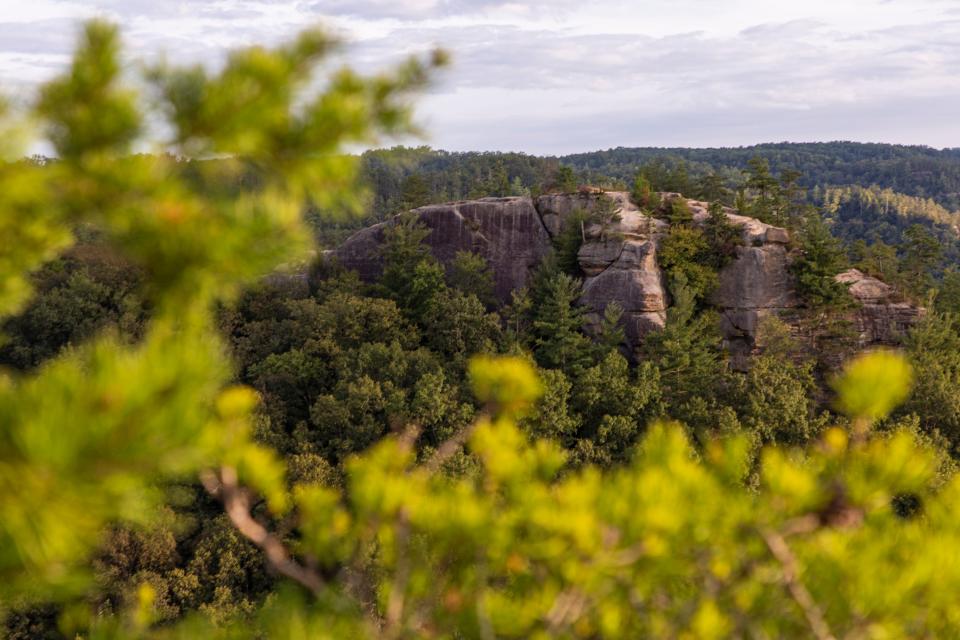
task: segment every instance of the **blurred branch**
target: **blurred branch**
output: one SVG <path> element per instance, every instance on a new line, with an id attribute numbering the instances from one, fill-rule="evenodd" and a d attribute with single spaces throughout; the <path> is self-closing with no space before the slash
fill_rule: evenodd
<path id="1" fill-rule="evenodd" d="M 218 474 L 208 470 L 201 475 L 201 480 L 204 487 L 209 494 L 223 503 L 226 513 L 237 530 L 242 535 L 263 551 L 270 567 L 280 574 L 300 584 L 316 595 L 325 587 L 319 573 L 300 564 L 293 558 L 281 540 L 271 533 L 250 514 L 251 502 L 250 493 L 238 483 L 236 470 L 228 466 L 223 466 Z"/>
<path id="2" fill-rule="evenodd" d="M 819 640 L 836 640 L 829 627 L 820 608 L 799 577 L 798 562 L 781 534 L 775 531 L 764 529 L 759 532 L 771 553 L 781 566 L 783 575 L 783 579 L 788 592 L 801 609 L 815 637 Z"/>

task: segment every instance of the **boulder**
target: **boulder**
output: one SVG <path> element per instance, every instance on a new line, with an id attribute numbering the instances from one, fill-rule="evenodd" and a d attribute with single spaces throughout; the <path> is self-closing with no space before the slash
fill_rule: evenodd
<path id="1" fill-rule="evenodd" d="M 876 278 L 867 275 L 857 269 L 850 269 L 837 275 L 835 279 L 839 282 L 847 285 L 849 293 L 861 304 L 876 304 L 890 300 L 894 293 L 894 289 L 889 285 Z"/>

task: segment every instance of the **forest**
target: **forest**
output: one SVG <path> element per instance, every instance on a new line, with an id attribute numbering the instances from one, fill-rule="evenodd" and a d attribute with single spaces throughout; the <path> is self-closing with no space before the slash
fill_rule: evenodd
<path id="1" fill-rule="evenodd" d="M 849 143 L 763 145 L 744 149 L 617 149 L 558 158 L 392 147 L 349 156 L 343 149 L 411 131 L 410 97 L 426 89 L 445 54 L 410 59 L 384 76 L 338 72 L 319 90 L 310 81 L 336 42 L 312 30 L 283 45 L 237 50 L 221 71 L 159 66 L 144 75 L 160 106 L 146 111 L 120 72 L 117 29 L 95 21 L 86 26 L 69 70 L 43 87 L 29 114 L 5 107 L 0 144 L 12 144 L 34 119 L 57 154 L 23 160 L 21 148 L 0 148 L 0 484 L 0 618 L 7 638 L 604 638 L 953 637 L 960 628 L 957 606 L 960 474 L 960 273 L 957 269 L 960 152 Z M 598 193 L 596 208 L 575 211 L 552 239 L 552 249 L 508 300 L 497 298 L 491 264 L 479 253 L 462 251 L 442 262 L 426 242 L 431 231 L 411 210 L 430 203 L 491 197 L 578 193 Z M 621 214 L 605 192 L 624 191 L 641 214 L 666 226 L 656 241 L 670 302 L 663 328 L 647 335 L 636 354 L 624 348 L 623 310 L 612 304 L 591 327 L 581 300 L 587 275 L 577 259 L 590 227 L 609 242 Z M 766 317 L 747 368 L 731 363 L 713 296 L 723 274 L 746 246 L 725 208 L 789 233 L 790 285 L 800 299 L 789 318 Z M 837 276 L 852 268 L 886 283 L 919 318 L 893 345 L 863 350 L 850 323 L 856 302 Z M 378 277 L 366 280 L 326 254 L 359 229 L 385 220 Z M 135 154 L 149 118 L 164 118 L 173 133 L 169 154 Z M 686 197 L 709 204 L 707 217 L 695 220 Z"/>

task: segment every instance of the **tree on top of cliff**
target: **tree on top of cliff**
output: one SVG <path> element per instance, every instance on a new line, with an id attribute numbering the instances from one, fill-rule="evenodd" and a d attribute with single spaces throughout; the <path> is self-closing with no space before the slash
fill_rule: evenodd
<path id="1" fill-rule="evenodd" d="M 846 286 L 836 281 L 835 276 L 848 267 L 848 258 L 839 240 L 832 235 L 829 228 L 819 215 L 814 214 L 807 216 L 797 236 L 799 251 L 792 268 L 797 284 L 797 292 L 810 307 L 821 309 L 842 308 L 851 302 Z"/>
<path id="2" fill-rule="evenodd" d="M 593 209 L 590 213 L 590 222 L 599 225 L 599 237 L 603 242 L 607 242 L 612 236 L 610 229 L 615 225 L 620 223 L 622 219 L 621 213 L 622 207 L 612 197 L 605 193 L 601 193 L 597 198 Z"/>
<path id="3" fill-rule="evenodd" d="M 741 226 L 731 223 L 720 201 L 713 201 L 709 207 L 709 214 L 703 225 L 703 233 L 710 248 L 710 259 L 714 268 L 721 269 L 731 262 L 737 256 L 737 248 L 743 245 L 743 231 Z"/>
<path id="4" fill-rule="evenodd" d="M 553 180 L 553 185 L 556 190 L 562 193 L 571 193 L 577 190 L 577 179 L 573 169 L 569 166 L 565 165 L 560 165 L 557 170 Z"/>

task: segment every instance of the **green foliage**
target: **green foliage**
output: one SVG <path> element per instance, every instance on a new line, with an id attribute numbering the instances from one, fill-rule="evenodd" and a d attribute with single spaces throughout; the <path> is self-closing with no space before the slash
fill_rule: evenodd
<path id="1" fill-rule="evenodd" d="M 923 300 L 933 285 L 933 271 L 942 256 L 942 250 L 938 240 L 924 225 L 914 224 L 904 232 L 904 257 L 901 269 L 901 278 L 907 291 L 917 299 Z"/>
<path id="2" fill-rule="evenodd" d="M 734 260 L 737 254 L 737 248 L 743 244 L 743 233 L 741 227 L 730 222 L 720 202 L 714 200 L 709 207 L 709 214 L 703 225 L 703 235 L 710 248 L 709 263 L 716 269 L 721 269 Z"/>
<path id="3" fill-rule="evenodd" d="M 62 158 L 51 165 L 13 163 L 0 166 L 0 224 L 17 242 L 0 245 L 0 310 L 27 312 L 5 323 L 25 369 L 0 376 L 0 599 L 10 611 L 7 633 L 115 638 L 514 637 L 951 637 L 960 626 L 953 596 L 960 574 L 948 559 L 960 541 L 955 509 L 960 486 L 931 444 L 956 435 L 957 333 L 950 319 L 920 325 L 907 346 L 918 384 L 903 411 L 927 411 L 922 421 L 888 414 L 909 392 L 911 367 L 891 352 L 869 354 L 848 365 L 834 385 L 856 438 L 813 417 L 810 369 L 796 361 L 781 328 L 766 335 L 766 352 L 737 384 L 723 363 L 715 315 L 698 312 L 686 271 L 677 266 L 666 328 L 648 337 L 643 360 L 633 368 L 618 351 L 620 310 L 610 305 L 596 346 L 583 334 L 578 281 L 547 262 L 504 314 L 517 356 L 499 357 L 501 327 L 472 288 L 485 271 L 474 255 L 459 257 L 465 275 L 447 274 L 422 243 L 426 233 L 409 219 L 387 227 L 381 299 L 363 296 L 357 279 L 331 268 L 321 282 L 264 272 L 304 250 L 303 202 L 329 207 L 351 202 L 356 161 L 334 153 L 343 145 L 406 129 L 407 91 L 425 83 L 427 66 L 411 62 L 392 75 L 367 80 L 345 70 L 317 86 L 311 76 L 332 43 L 313 32 L 276 49 L 253 48 L 231 55 L 222 71 L 159 69 L 149 77 L 189 171 L 170 156 L 128 156 L 144 123 L 161 114 L 144 112 L 119 79 L 116 36 L 110 28 L 92 25 L 69 73 L 44 89 L 37 114 Z M 93 259 L 59 272 L 75 255 L 36 269 L 68 245 L 73 228 L 89 222 L 130 266 L 129 280 Z M 678 266 L 702 257 L 715 270 L 733 233 L 715 213 L 707 231 L 674 246 Z M 814 233 L 804 246 L 808 274 L 830 276 L 832 246 Z M 800 444 L 822 433 L 819 444 L 802 450 L 756 449 L 757 439 Z M 692 182 L 683 164 L 664 173 L 672 187 Z M 721 400 L 732 390 L 742 391 L 741 418 Z M 666 415 L 685 419 L 703 446 L 692 444 L 683 425 L 656 420 Z M 54 319 L 90 320 L 68 333 Z M 500 184 L 508 171 L 493 164 L 487 178 Z M 891 429 L 871 436 L 864 427 L 873 421 Z M 40 295 L 24 308 L 31 281 Z M 194 159 L 229 155 L 217 164 Z"/>
<path id="4" fill-rule="evenodd" d="M 148 115 L 139 111 L 136 94 L 121 82 L 118 39 L 114 28 L 97 22 L 87 25 L 70 69 L 43 88 L 34 114 L 61 158 L 47 166 L 23 163 L 3 164 L 0 227 L 13 229 L 0 250 L 3 273 L 2 313 L 12 312 L 26 297 L 24 274 L 66 246 L 72 224 L 96 223 L 106 243 L 142 268 L 153 314 L 136 345 L 106 335 L 62 355 L 29 376 L 5 375 L 0 382 L 3 434 L 0 455 L 0 536 L 5 595 L 31 599 L 77 592 L 87 583 L 86 559 L 109 521 L 147 522 L 159 495 L 154 489 L 158 478 L 191 474 L 211 465 L 228 465 L 267 498 L 271 511 L 282 512 L 287 498 L 276 483 L 283 477 L 274 455 L 251 441 L 249 415 L 256 402 L 252 391 L 228 387 L 230 371 L 208 310 L 212 304 L 302 250 L 306 236 L 299 217 L 300 203 L 323 183 L 322 201 L 341 200 L 352 188 L 354 163 L 329 154 L 342 144 L 370 140 L 375 133 L 406 130 L 405 93 L 424 84 L 427 67 L 410 61 L 398 74 L 369 80 L 345 71 L 320 92 L 307 90 L 307 81 L 329 47 L 328 39 L 309 32 L 290 45 L 237 52 L 218 73 L 173 69 L 156 70 L 147 80 L 158 91 L 159 110 L 148 117 L 166 117 L 180 155 L 234 154 L 237 162 L 217 164 L 217 170 L 238 171 L 244 162 L 271 162 L 256 190 L 231 198 L 208 182 L 184 181 L 173 156 L 128 156 Z M 84 290 L 84 299 L 101 295 L 89 282 L 73 280 L 66 291 Z M 340 113 L 346 99 L 356 108 Z"/>
<path id="5" fill-rule="evenodd" d="M 681 282 L 697 300 L 701 300 L 709 295 L 719 283 L 717 270 L 714 265 L 718 260 L 704 231 L 697 227 L 681 225 L 671 227 L 666 235 L 661 239 L 658 249 L 658 262 L 668 275 L 672 293 L 676 296 L 677 283 Z"/>
<path id="6" fill-rule="evenodd" d="M 655 203 L 653 202 L 655 194 L 649 179 L 641 172 L 638 172 L 634 179 L 630 195 L 632 201 L 639 207 L 643 209 L 652 209 Z"/>
<path id="7" fill-rule="evenodd" d="M 954 455 L 960 452 L 960 397 L 956 392 L 960 381 L 960 330 L 956 317 L 951 314 L 931 313 L 909 332 L 905 345 L 915 376 L 915 384 L 912 394 L 903 406 L 904 413 L 915 413 L 920 419 L 920 427 L 925 433 L 946 438 Z"/>
<path id="8" fill-rule="evenodd" d="M 582 208 L 577 208 L 569 215 L 563 218 L 560 231 L 553 240 L 557 265 L 560 270 L 569 275 L 576 277 L 582 275 L 578 259 L 578 253 L 584 241 L 585 227 L 591 220 L 590 214 Z"/>
<path id="9" fill-rule="evenodd" d="M 493 273 L 488 262 L 481 254 L 465 251 L 458 251 L 450 265 L 447 274 L 447 282 L 449 286 L 460 291 L 465 294 L 473 294 L 481 302 L 488 307 L 492 307 L 496 300 L 494 292 L 495 286 Z"/>
<path id="10" fill-rule="evenodd" d="M 945 271 L 935 301 L 936 309 L 941 312 L 955 314 L 960 313 L 960 270 L 952 266 Z"/>
<path id="11" fill-rule="evenodd" d="M 682 419 L 685 408 L 691 401 L 709 399 L 722 377 L 723 363 L 720 356 L 720 340 L 718 319 L 713 312 L 696 313 L 695 292 L 680 277 L 675 280 L 672 290 L 674 301 L 667 313 L 667 322 L 665 328 L 648 336 L 644 345 L 645 357 L 657 366 L 664 391 L 664 396 L 669 402 L 669 414 Z"/>
<path id="12" fill-rule="evenodd" d="M 554 185 L 557 190 L 562 193 L 571 193 L 576 191 L 577 187 L 577 181 L 576 176 L 572 168 L 566 165 L 560 165 L 557 169 L 554 178 Z"/>
<path id="13" fill-rule="evenodd" d="M 853 266 L 866 274 L 880 279 L 889 284 L 896 285 L 900 280 L 900 265 L 897 255 L 896 248 L 880 240 L 869 245 L 860 240 L 852 245 L 851 249 Z"/>
<path id="14" fill-rule="evenodd" d="M 384 229 L 384 240 L 381 246 L 381 252 L 383 260 L 383 272 L 380 283 L 390 297 L 397 301 L 403 309 L 412 310 L 415 303 L 415 272 L 421 264 L 432 266 L 437 265 L 423 241 L 431 232 L 423 225 L 416 214 L 409 213 L 401 215 L 394 219 L 394 223 Z M 426 276 L 422 271 L 421 275 Z"/>
<path id="15" fill-rule="evenodd" d="M 590 212 L 588 220 L 590 223 L 595 224 L 599 227 L 599 236 L 602 241 L 607 242 L 613 234 L 610 231 L 612 227 L 620 223 L 622 207 L 611 197 L 603 192 L 597 199 L 593 208 Z"/>
<path id="16" fill-rule="evenodd" d="M 799 253 L 792 266 L 796 279 L 798 294 L 813 308 L 840 308 L 849 303 L 849 295 L 844 285 L 836 281 L 834 277 L 847 267 L 847 259 L 842 247 L 819 216 L 809 216 L 800 231 L 798 239 Z"/>
<path id="17" fill-rule="evenodd" d="M 879 350 L 865 354 L 846 366 L 842 374 L 833 384 L 838 396 L 838 406 L 843 413 L 852 418 L 860 418 L 872 421 L 885 417 L 898 405 L 904 401 L 912 386 L 912 372 L 908 363 L 899 355 L 892 352 Z"/>
<path id="18" fill-rule="evenodd" d="M 688 226 L 693 224 L 693 216 L 689 205 L 686 199 L 682 197 L 674 197 L 669 202 L 668 219 L 672 227 L 683 226 Z"/>
<path id="19" fill-rule="evenodd" d="M 812 362 L 806 361 L 797 363 L 774 352 L 769 352 L 752 359 L 745 381 L 743 416 L 742 420 L 745 427 L 756 434 L 764 444 L 772 442 L 788 445 L 804 445 L 816 436 L 824 425 L 824 421 L 815 415 L 814 397 L 817 389 Z"/>
<path id="20" fill-rule="evenodd" d="M 613 301 L 605 307 L 601 318 L 596 337 L 597 349 L 601 359 L 611 352 L 618 351 L 625 343 L 625 334 L 622 321 L 623 309 L 619 302 Z"/>
<path id="21" fill-rule="evenodd" d="M 2 325 L 7 342 L 0 346 L 0 363 L 23 370 L 35 367 L 71 345 L 78 345 L 109 327 L 132 340 L 142 335 L 146 311 L 140 286 L 143 274 L 107 247 L 92 243 L 77 245 L 59 258 L 44 265 L 32 278 L 36 293 L 34 297 L 18 316 L 9 319 Z"/>
<path id="22" fill-rule="evenodd" d="M 535 338 L 535 353 L 538 363 L 547 368 L 558 368 L 575 377 L 578 372 L 588 365 L 592 349 L 591 341 L 583 334 L 584 312 L 576 303 L 580 295 L 581 283 L 567 274 L 554 272 L 546 277 L 541 290 L 537 292 L 537 301 L 533 309 L 533 318 L 532 327 Z"/>

